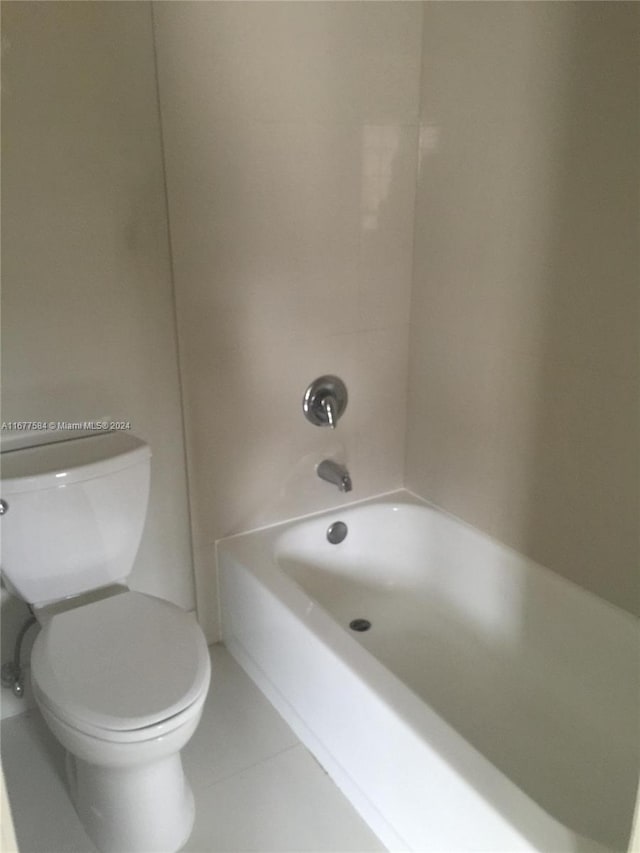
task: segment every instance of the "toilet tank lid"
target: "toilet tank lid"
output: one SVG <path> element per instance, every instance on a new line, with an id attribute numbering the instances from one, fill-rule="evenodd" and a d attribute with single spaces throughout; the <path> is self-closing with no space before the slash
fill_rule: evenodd
<path id="1" fill-rule="evenodd" d="M 152 454 L 147 444 L 129 432 L 108 432 L 36 446 L 5 451 L 0 455 L 0 477 L 3 496 L 13 494 L 36 491 L 91 479 L 121 470 L 149 459 Z"/>

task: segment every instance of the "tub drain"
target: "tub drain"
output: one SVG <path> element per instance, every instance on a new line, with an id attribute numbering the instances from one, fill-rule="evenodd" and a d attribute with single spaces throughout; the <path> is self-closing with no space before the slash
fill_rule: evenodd
<path id="1" fill-rule="evenodd" d="M 358 618 L 353 620 L 349 623 L 349 627 L 354 631 L 363 632 L 369 630 L 371 627 L 371 623 L 369 620 L 362 618 Z"/>

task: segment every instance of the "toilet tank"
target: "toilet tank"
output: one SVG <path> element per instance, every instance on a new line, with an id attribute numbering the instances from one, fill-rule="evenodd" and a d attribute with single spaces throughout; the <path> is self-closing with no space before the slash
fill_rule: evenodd
<path id="1" fill-rule="evenodd" d="M 0 493 L 5 511 L 0 518 L 0 566 L 6 586 L 25 601 L 38 606 L 125 580 L 130 573 L 142 536 L 149 494 L 151 451 L 143 441 L 125 432 L 111 432 L 3 452 L 0 456 Z"/>

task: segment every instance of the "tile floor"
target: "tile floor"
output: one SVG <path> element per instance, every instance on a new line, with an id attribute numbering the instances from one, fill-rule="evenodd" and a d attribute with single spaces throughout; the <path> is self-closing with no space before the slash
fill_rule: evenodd
<path id="1" fill-rule="evenodd" d="M 199 728 L 183 752 L 185 770 L 193 787 L 196 803 L 196 823 L 185 853 L 235 853 L 241 851 L 338 851 L 344 853 L 385 850 L 309 752 L 222 646 L 211 646 L 212 686 Z M 75 815 L 63 783 L 63 751 L 51 736 L 36 709 L 2 722 L 2 760 L 21 853 L 97 853 Z"/>

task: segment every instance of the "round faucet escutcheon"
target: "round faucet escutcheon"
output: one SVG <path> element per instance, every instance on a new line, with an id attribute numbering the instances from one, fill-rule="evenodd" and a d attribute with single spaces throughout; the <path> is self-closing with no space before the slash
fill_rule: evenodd
<path id="1" fill-rule="evenodd" d="M 312 382 L 307 388 L 303 397 L 302 406 L 305 416 L 310 423 L 317 426 L 328 426 L 335 430 L 338 421 L 346 409 L 348 398 L 347 390 L 344 383 L 339 377 L 332 375 L 323 375 Z"/>

